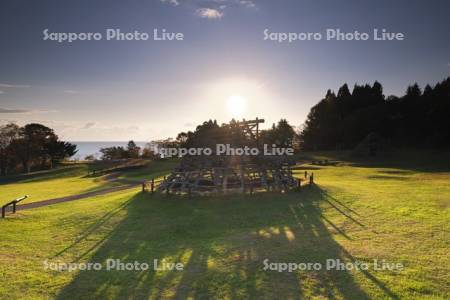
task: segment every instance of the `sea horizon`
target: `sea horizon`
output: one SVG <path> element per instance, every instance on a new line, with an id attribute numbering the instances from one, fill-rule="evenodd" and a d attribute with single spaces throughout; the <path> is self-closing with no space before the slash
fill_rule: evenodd
<path id="1" fill-rule="evenodd" d="M 93 155 L 97 159 L 101 158 L 101 154 L 100 150 L 101 148 L 112 147 L 116 146 L 117 147 L 121 146 L 126 147 L 129 141 L 69 141 L 77 146 L 77 153 L 69 159 L 74 160 L 80 160 L 84 159 L 87 155 Z M 144 141 L 134 141 L 138 147 L 144 148 L 150 142 Z"/>

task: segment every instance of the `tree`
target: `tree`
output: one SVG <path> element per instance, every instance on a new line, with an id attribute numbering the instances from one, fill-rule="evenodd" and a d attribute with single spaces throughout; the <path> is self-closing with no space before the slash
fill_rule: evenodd
<path id="1" fill-rule="evenodd" d="M 406 93 L 406 97 L 418 98 L 419 97 L 422 95 L 422 92 L 418 84 L 416 83 L 411 86 L 408 87 Z"/>
<path id="2" fill-rule="evenodd" d="M 142 152 L 141 157 L 145 159 L 153 159 L 157 157 L 153 150 L 147 147 L 146 147 L 144 148 L 143 148 Z"/>
<path id="3" fill-rule="evenodd" d="M 16 169 L 21 164 L 23 172 L 29 172 L 33 168 L 38 168 L 42 169 L 48 167 L 52 168 L 57 161 L 71 156 L 77 152 L 76 145 L 67 142 L 61 141 L 52 129 L 41 124 L 33 123 L 20 127 L 15 124 L 8 124 L 0 127 L 0 171 L 1 175 L 5 175 Z"/>
<path id="4" fill-rule="evenodd" d="M 19 156 L 22 163 L 24 173 L 25 172 L 30 172 L 32 163 L 36 164 L 40 162 L 43 167 L 49 156 L 46 150 L 46 145 L 50 139 L 57 139 L 54 134 L 53 130 L 41 124 L 32 123 L 24 126 L 21 130 L 20 134 L 21 138 L 19 144 L 18 142 L 17 148 L 19 151 Z"/>
<path id="5" fill-rule="evenodd" d="M 86 156 L 85 156 L 84 160 L 89 161 L 94 161 L 95 160 L 95 156 L 91 154 Z"/>
<path id="6" fill-rule="evenodd" d="M 113 146 L 114 147 L 101 148 L 100 151 L 102 154 L 101 160 L 110 160 L 127 158 L 128 154 L 127 150 L 123 149 L 125 148 L 120 146 L 119 147 Z"/>
<path id="7" fill-rule="evenodd" d="M 347 84 L 345 83 L 338 91 L 337 98 L 341 100 L 345 99 L 349 99 L 347 98 L 351 97 L 351 93 L 350 92 Z"/>
<path id="8" fill-rule="evenodd" d="M 431 97 L 433 92 L 433 91 L 432 87 L 428 84 L 427 84 L 424 89 L 423 96 L 427 98 Z"/>
<path id="9" fill-rule="evenodd" d="M 0 127 L 0 175 L 7 175 L 9 166 L 13 163 L 14 159 L 14 155 L 11 145 L 13 141 L 19 138 L 20 128 L 16 124 L 10 123 Z"/>
<path id="10" fill-rule="evenodd" d="M 183 132 L 182 132 L 177 135 L 176 140 L 180 145 L 180 147 L 185 147 L 189 138 L 189 133 Z M 191 134 L 193 133 L 191 132 L 190 132 Z"/>
<path id="11" fill-rule="evenodd" d="M 50 166 L 51 169 L 58 160 L 62 160 L 68 157 L 70 157 L 76 154 L 77 152 L 76 147 L 77 146 L 68 142 L 60 141 L 59 141 L 57 136 L 56 135 L 49 139 L 45 145 L 46 154 L 49 156 Z"/>
<path id="12" fill-rule="evenodd" d="M 128 142 L 127 147 L 127 153 L 128 158 L 138 158 L 141 150 L 136 144 L 133 140 L 132 140 Z"/>
<path id="13" fill-rule="evenodd" d="M 272 130 L 271 137 L 272 141 L 270 142 L 280 147 L 291 147 L 293 146 L 293 142 L 296 135 L 294 128 L 290 125 L 286 119 L 281 119 L 277 124 L 277 125 L 272 127 L 271 132 Z"/>
<path id="14" fill-rule="evenodd" d="M 383 88 L 381 84 L 377 81 L 375 81 L 372 87 L 372 92 L 374 97 L 380 99 L 384 99 L 383 90 Z"/>

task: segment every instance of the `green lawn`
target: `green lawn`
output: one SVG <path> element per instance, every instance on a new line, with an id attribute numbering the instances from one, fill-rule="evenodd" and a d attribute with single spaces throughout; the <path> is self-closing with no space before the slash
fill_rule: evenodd
<path id="1" fill-rule="evenodd" d="M 283 299 L 287 298 L 346 299 L 448 299 L 450 295 L 449 281 L 450 265 L 449 249 L 450 199 L 450 174 L 446 155 L 426 153 L 388 160 L 356 161 L 341 160 L 336 166 L 301 166 L 297 171 L 299 177 L 305 169 L 314 170 L 317 186 L 286 194 L 264 193 L 249 196 L 235 195 L 191 198 L 140 193 L 138 189 L 21 212 L 0 221 L 0 273 L 4 284 L 0 285 L 0 299 L 32 299 L 43 298 L 72 299 L 222 298 Z M 86 271 L 64 272 L 44 270 L 44 262 L 105 262 L 108 258 L 151 263 L 155 259 L 185 263 L 185 271 Z M 323 262 L 327 259 L 339 259 L 344 262 L 357 261 L 368 263 L 375 259 L 404 264 L 403 271 L 378 270 L 310 271 L 282 272 L 264 270 L 264 259 L 273 262 Z"/>
<path id="2" fill-rule="evenodd" d="M 88 170 L 97 170 L 117 167 L 117 164 L 105 162 L 101 162 L 94 164 L 85 164 L 81 163 L 64 165 L 53 170 L 38 172 L 33 174 L 16 176 L 0 179 L 0 206 L 12 200 L 25 195 L 29 195 L 29 198 L 20 203 L 25 203 L 36 202 L 49 199 L 68 196 L 97 190 L 117 185 L 124 184 L 119 182 L 109 182 L 104 179 L 109 173 L 93 176 L 88 176 Z M 160 177 L 169 173 L 171 169 L 175 166 L 176 161 L 158 162 L 150 162 L 140 168 L 132 169 L 120 175 L 119 178 L 137 180 L 150 179 L 153 177 Z"/>
<path id="3" fill-rule="evenodd" d="M 26 176 L 19 176 L 0 181 L 0 205 L 22 196 L 29 195 L 30 197 L 21 203 L 33 202 L 76 194 L 91 191 L 107 185 L 99 178 L 93 178 L 87 177 L 88 166 L 83 164 L 78 165 L 61 167 L 57 169 Z"/>
<path id="4" fill-rule="evenodd" d="M 121 177 L 125 179 L 140 180 L 149 180 L 153 178 L 159 178 L 164 176 L 170 174 L 171 170 L 176 167 L 178 163 L 178 159 L 165 159 L 167 160 L 152 161 L 148 163 L 145 167 L 134 170 L 128 172 L 124 172 Z"/>
<path id="5" fill-rule="evenodd" d="M 62 197 L 95 190 L 109 186 L 113 184 L 103 181 L 101 177 L 91 177 L 87 176 L 89 166 L 85 164 L 76 164 L 78 165 L 67 166 L 33 175 L 13 177 L 6 180 L 0 181 L 0 205 L 24 195 L 29 195 L 30 197 L 21 203 L 35 202 L 53 198 Z"/>

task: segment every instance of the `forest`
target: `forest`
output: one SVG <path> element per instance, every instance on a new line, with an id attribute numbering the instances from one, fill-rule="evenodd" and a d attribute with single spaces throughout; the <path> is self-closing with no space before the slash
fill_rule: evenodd
<path id="1" fill-rule="evenodd" d="M 433 86 L 428 85 L 422 90 L 417 83 L 409 86 L 402 97 L 393 96 L 385 97 L 382 85 L 377 81 L 372 85 L 355 85 L 351 93 L 347 84 L 339 88 L 336 95 L 334 91 L 328 90 L 325 97 L 317 104 L 311 108 L 306 120 L 299 133 L 301 148 L 305 150 L 329 150 L 352 149 L 370 135 L 377 136 L 378 141 L 393 147 L 425 148 L 444 147 L 450 146 L 450 77 Z"/>

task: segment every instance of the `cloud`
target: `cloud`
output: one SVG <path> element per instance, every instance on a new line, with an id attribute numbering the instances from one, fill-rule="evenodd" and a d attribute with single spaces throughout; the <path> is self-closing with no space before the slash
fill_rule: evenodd
<path id="1" fill-rule="evenodd" d="M 17 114 L 28 113 L 32 112 L 30 110 L 18 109 L 10 109 L 0 108 L 0 114 Z"/>
<path id="2" fill-rule="evenodd" d="M 0 88 L 28 88 L 31 86 L 29 85 L 17 85 L 2 83 L 0 83 Z"/>
<path id="3" fill-rule="evenodd" d="M 63 92 L 67 94 L 81 94 L 81 92 L 80 91 L 72 90 L 64 90 Z"/>
<path id="4" fill-rule="evenodd" d="M 89 129 L 94 127 L 98 124 L 95 122 L 90 122 L 86 123 L 83 127 L 83 129 Z"/>
<path id="5" fill-rule="evenodd" d="M 212 19 L 219 19 L 223 17 L 224 13 L 216 9 L 208 8 L 200 8 L 196 10 L 196 15 L 203 18 Z"/>
<path id="6" fill-rule="evenodd" d="M 103 124 L 99 122 L 89 122 L 78 128 L 84 130 L 88 130 L 91 132 L 106 132 L 113 133 L 117 131 L 118 132 L 127 132 L 132 133 L 140 131 L 140 127 L 136 125 L 132 125 L 122 126 Z"/>
<path id="7" fill-rule="evenodd" d="M 3 94 L 4 92 L 5 91 L 1 91 L 0 89 L 0 94 Z"/>
<path id="8" fill-rule="evenodd" d="M 183 7 L 187 8 L 192 7 L 200 7 L 195 10 L 195 15 L 196 15 L 202 18 L 211 19 L 221 19 L 225 14 L 225 10 L 229 8 L 238 7 L 242 7 L 250 9 L 254 8 L 256 9 L 257 7 L 254 0 L 183 0 Z M 159 0 L 160 2 L 174 6 L 182 6 L 181 0 Z"/>
<path id="9" fill-rule="evenodd" d="M 238 2 L 239 4 L 244 6 L 248 8 L 255 8 L 256 6 L 256 5 L 253 1 L 249 0 L 239 0 Z"/>
<path id="10" fill-rule="evenodd" d="M 0 114 L 27 114 L 36 113 L 40 113 L 57 112 L 54 110 L 36 110 L 18 109 L 14 109 L 0 108 Z"/>
<path id="11" fill-rule="evenodd" d="M 175 6 L 181 5 L 180 4 L 179 0 L 159 0 L 163 3 L 165 3 Z"/>

